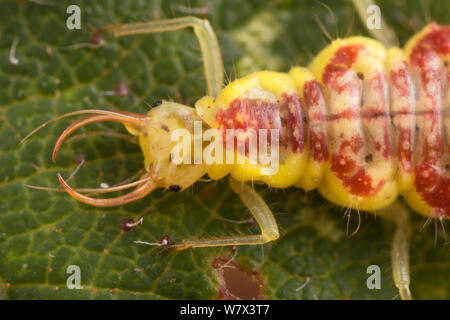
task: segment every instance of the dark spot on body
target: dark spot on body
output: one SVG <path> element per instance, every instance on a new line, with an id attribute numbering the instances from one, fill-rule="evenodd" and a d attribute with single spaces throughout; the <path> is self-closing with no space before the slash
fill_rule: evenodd
<path id="1" fill-rule="evenodd" d="M 153 108 L 154 108 L 162 104 L 164 102 L 162 100 L 158 100 L 154 102 L 151 106 Z"/>
<path id="2" fill-rule="evenodd" d="M 170 185 L 168 189 L 173 192 L 179 192 L 182 188 L 181 186 L 177 185 Z"/>
<path id="3" fill-rule="evenodd" d="M 368 154 L 367 156 L 366 154 L 365 161 L 367 163 L 371 163 L 373 160 L 373 156 L 372 154 Z"/>
<path id="4" fill-rule="evenodd" d="M 169 132 L 169 127 L 168 129 L 167 125 L 163 124 L 161 127 L 164 131 Z"/>
<path id="5" fill-rule="evenodd" d="M 364 74 L 359 72 L 358 74 L 357 72 L 357 75 L 360 80 L 364 80 Z"/>

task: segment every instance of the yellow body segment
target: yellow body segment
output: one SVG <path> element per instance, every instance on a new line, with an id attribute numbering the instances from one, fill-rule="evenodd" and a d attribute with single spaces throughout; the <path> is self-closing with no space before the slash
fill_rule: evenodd
<path id="1" fill-rule="evenodd" d="M 239 129 L 239 125 L 243 124 L 254 130 L 265 129 L 281 129 L 281 122 L 264 127 L 258 126 L 265 120 L 279 121 L 280 115 L 262 114 L 254 117 L 255 109 L 264 104 L 277 105 L 286 100 L 286 96 L 297 95 L 295 82 L 288 74 L 266 71 L 261 71 L 232 82 L 225 88 L 217 98 L 206 96 L 199 100 L 195 105 L 198 114 L 210 127 L 224 130 L 229 129 Z M 293 152 L 288 148 L 280 146 L 278 170 L 273 174 L 265 174 L 262 169 L 267 169 L 269 165 L 255 164 L 250 164 L 247 155 L 237 154 L 237 157 L 245 158 L 245 164 L 214 164 L 207 167 L 207 171 L 211 178 L 217 179 L 229 174 L 239 181 L 262 181 L 270 186 L 282 188 L 289 187 L 299 180 L 303 173 L 307 160 L 306 148 L 300 152 Z M 233 102 L 241 103 L 243 101 L 257 101 L 258 105 L 241 105 L 231 114 L 225 114 Z"/>

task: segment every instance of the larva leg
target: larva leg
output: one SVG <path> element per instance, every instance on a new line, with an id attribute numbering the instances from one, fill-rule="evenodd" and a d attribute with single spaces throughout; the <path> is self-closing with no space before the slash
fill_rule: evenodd
<path id="1" fill-rule="evenodd" d="M 116 37 L 128 35 L 150 33 L 156 33 L 181 29 L 191 27 L 193 27 L 195 34 L 199 41 L 202 54 L 208 94 L 215 97 L 218 96 L 223 86 L 223 67 L 220 50 L 216 36 L 212 28 L 207 20 L 203 20 L 192 16 L 140 23 L 128 24 L 113 26 L 107 26 L 104 30 L 113 32 Z"/>
<path id="2" fill-rule="evenodd" d="M 383 18 L 381 12 L 379 18 L 380 24 L 380 28 L 373 28 L 369 27 L 368 23 L 368 19 L 378 12 L 374 10 L 370 10 L 377 7 L 370 7 L 376 5 L 374 0 L 353 0 L 353 3 L 362 23 L 373 37 L 384 44 L 385 46 L 389 48 L 397 45 L 398 42 L 395 35 L 393 31 Z"/>
<path id="3" fill-rule="evenodd" d="M 259 194 L 249 186 L 247 184 L 239 182 L 230 177 L 230 185 L 233 191 L 238 194 L 244 203 L 251 212 L 258 224 L 261 230 L 261 235 L 234 236 L 208 239 L 190 240 L 183 240 L 181 244 L 174 244 L 167 246 L 170 248 L 175 248 L 180 250 L 189 248 L 202 247 L 232 246 L 237 245 L 252 245 L 263 244 L 277 239 L 279 235 L 277 224 L 271 211 Z M 159 245 L 157 244 L 147 243 L 151 245 Z M 138 242 L 142 244 L 146 242 Z"/>
<path id="4" fill-rule="evenodd" d="M 389 207 L 382 210 L 382 215 L 387 217 L 396 223 L 396 230 L 392 242 L 391 255 L 393 275 L 394 281 L 396 286 L 399 290 L 400 295 L 403 300 L 411 300 L 412 297 L 409 286 L 410 282 L 409 261 L 409 240 L 411 231 L 410 228 L 409 212 L 398 200 Z"/>

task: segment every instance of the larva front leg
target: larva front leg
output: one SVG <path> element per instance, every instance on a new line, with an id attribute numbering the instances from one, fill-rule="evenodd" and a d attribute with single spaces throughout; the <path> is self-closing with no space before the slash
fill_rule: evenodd
<path id="1" fill-rule="evenodd" d="M 199 42 L 203 59 L 207 89 L 207 93 L 212 96 L 218 96 L 223 86 L 223 67 L 220 49 L 216 36 L 208 20 L 204 20 L 191 16 L 178 18 L 152 21 L 148 22 L 108 26 L 104 28 L 107 31 L 111 31 L 116 37 L 148 33 L 157 33 L 182 29 L 192 27 Z"/>

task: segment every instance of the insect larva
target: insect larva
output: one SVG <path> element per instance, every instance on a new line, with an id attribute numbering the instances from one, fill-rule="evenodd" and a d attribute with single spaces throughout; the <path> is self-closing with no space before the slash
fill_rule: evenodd
<path id="1" fill-rule="evenodd" d="M 403 50 L 396 48 L 388 49 L 378 41 L 363 37 L 354 37 L 335 40 L 314 59 L 308 68 L 295 67 L 288 73 L 261 71 L 236 80 L 222 88 L 223 69 L 217 40 L 208 22 L 192 17 L 174 19 L 104 28 L 118 36 L 132 34 L 158 32 L 193 27 L 200 42 L 205 67 L 208 95 L 197 101 L 194 108 L 172 102 L 161 101 L 145 115 L 121 111 L 85 110 L 70 113 L 57 118 L 84 113 L 90 114 L 69 125 L 55 143 L 53 160 L 65 139 L 74 131 L 87 124 L 103 121 L 121 122 L 132 135 L 137 136 L 145 158 L 145 173 L 138 184 L 133 183 L 109 190 L 114 191 L 137 186 L 132 192 L 115 198 L 103 199 L 89 197 L 71 188 L 58 173 L 58 178 L 65 190 L 77 200 L 91 205 L 104 207 L 121 205 L 144 197 L 160 186 L 175 191 L 186 189 L 206 174 L 213 179 L 221 179 L 229 174 L 231 187 L 248 207 L 261 229 L 261 234 L 208 239 L 186 240 L 179 244 L 167 243 L 168 247 L 179 249 L 195 247 L 247 245 L 267 243 L 279 237 L 277 224 L 270 210 L 263 200 L 245 181 L 261 181 L 272 187 L 282 188 L 294 186 L 308 190 L 317 189 L 324 197 L 341 206 L 370 211 L 377 211 L 396 222 L 397 228 L 392 245 L 392 257 L 394 280 L 403 299 L 412 298 L 409 289 L 408 242 L 409 228 L 407 211 L 395 200 L 402 194 L 411 208 L 422 215 L 445 219 L 450 218 L 450 67 L 450 27 L 430 24 L 410 40 Z M 229 129 L 241 129 L 245 132 L 251 129 L 274 129 L 279 131 L 279 167 L 277 172 L 269 175 L 262 173 L 266 165 L 246 162 L 241 164 L 174 164 L 172 151 L 176 142 L 172 141 L 172 133 L 178 129 L 185 129 L 194 135 L 195 121 L 200 121 L 205 128 L 215 128 L 223 132 Z M 245 150 L 239 157 L 249 158 Z"/>

